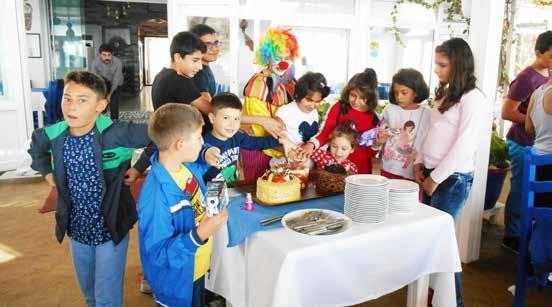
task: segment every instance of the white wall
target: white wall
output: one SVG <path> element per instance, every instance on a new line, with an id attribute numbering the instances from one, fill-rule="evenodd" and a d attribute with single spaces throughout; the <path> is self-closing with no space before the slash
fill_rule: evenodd
<path id="1" fill-rule="evenodd" d="M 31 86 L 34 88 L 42 88 L 46 87 L 49 80 L 50 73 L 49 62 L 49 51 L 48 40 L 49 38 L 47 25 L 49 19 L 47 13 L 47 0 L 28 0 L 27 2 L 32 5 L 32 25 L 31 29 L 26 31 L 26 33 L 36 33 L 40 34 L 41 48 L 41 58 L 28 58 L 27 60 L 29 67 L 29 74 L 31 82 Z"/>

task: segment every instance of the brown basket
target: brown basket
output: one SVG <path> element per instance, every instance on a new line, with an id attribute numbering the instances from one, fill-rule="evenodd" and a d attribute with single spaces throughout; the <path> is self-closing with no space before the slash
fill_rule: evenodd
<path id="1" fill-rule="evenodd" d="M 345 186 L 345 178 L 348 176 L 345 174 L 338 174 L 329 172 L 325 170 L 318 170 L 318 175 L 315 182 L 316 190 L 321 193 L 340 193 L 344 192 Z"/>

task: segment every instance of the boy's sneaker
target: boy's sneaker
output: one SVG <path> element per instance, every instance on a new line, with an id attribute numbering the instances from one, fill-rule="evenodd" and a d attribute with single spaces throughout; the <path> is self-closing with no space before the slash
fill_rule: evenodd
<path id="1" fill-rule="evenodd" d="M 207 304 L 207 307 L 225 307 L 226 305 L 224 298 L 218 298 L 214 300 Z"/>
<path id="2" fill-rule="evenodd" d="M 141 293 L 148 294 L 152 294 L 152 292 L 151 287 L 149 283 L 146 279 L 142 279 L 140 284 L 140 288 L 139 289 Z"/>
<path id="3" fill-rule="evenodd" d="M 502 247 L 516 254 L 519 254 L 519 251 L 520 239 L 516 237 L 504 237 L 502 243 Z"/>

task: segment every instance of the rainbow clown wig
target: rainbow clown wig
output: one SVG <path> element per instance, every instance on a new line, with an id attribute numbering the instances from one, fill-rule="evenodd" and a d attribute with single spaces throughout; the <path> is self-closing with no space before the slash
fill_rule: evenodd
<path id="1" fill-rule="evenodd" d="M 294 34 L 291 33 L 291 29 L 283 29 L 278 27 L 276 28 L 269 28 L 259 42 L 259 46 L 256 52 L 256 64 L 264 67 L 270 64 L 276 65 L 282 61 L 281 55 L 285 53 L 289 52 L 290 57 L 293 61 L 299 57 L 298 44 L 297 40 Z"/>

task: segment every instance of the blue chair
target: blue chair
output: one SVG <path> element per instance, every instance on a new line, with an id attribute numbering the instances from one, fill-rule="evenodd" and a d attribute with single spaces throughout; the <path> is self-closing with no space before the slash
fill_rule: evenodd
<path id="1" fill-rule="evenodd" d="M 538 155 L 534 147 L 529 147 L 525 150 L 522 192 L 522 203 L 520 240 L 518 268 L 513 307 L 519 307 L 524 306 L 524 302 L 528 286 L 545 286 L 548 274 L 543 274 L 535 276 L 529 276 L 529 263 L 528 259 L 529 245 L 529 240 L 533 231 L 537 226 L 537 221 L 541 223 L 539 227 L 545 226 L 550 229 L 552 222 L 552 208 L 546 207 L 535 207 L 534 203 L 535 197 L 535 193 L 552 192 L 552 181 L 536 181 L 536 171 L 538 166 L 552 165 L 552 154 L 542 155 Z M 537 250 L 542 251 L 546 249 L 540 248 L 534 248 L 540 245 L 551 244 L 548 239 L 548 243 L 539 236 L 539 240 L 534 240 L 531 244 L 532 258 L 534 259 L 534 254 Z M 536 231 L 533 235 L 536 237 Z"/>

